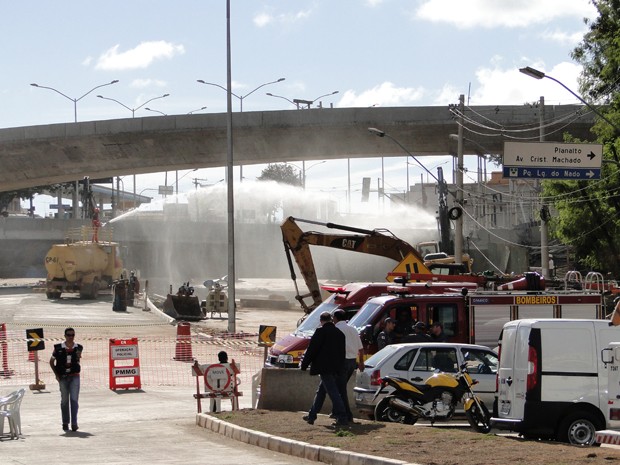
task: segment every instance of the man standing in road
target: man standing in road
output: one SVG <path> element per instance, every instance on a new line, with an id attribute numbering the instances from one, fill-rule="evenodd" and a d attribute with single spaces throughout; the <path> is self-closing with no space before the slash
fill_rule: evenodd
<path id="1" fill-rule="evenodd" d="M 81 368 L 80 361 L 83 349 L 82 345 L 75 343 L 75 330 L 72 328 L 66 328 L 64 333 L 65 337 L 65 341 L 59 344 L 54 344 L 54 350 L 50 359 L 50 366 L 55 374 L 59 385 L 61 396 L 61 405 L 62 425 L 63 431 L 68 431 L 70 422 L 72 431 L 78 431 L 78 416 L 80 384 L 80 374 Z"/>
<path id="2" fill-rule="evenodd" d="M 350 408 L 348 397 L 348 391 L 347 386 L 349 380 L 355 371 L 356 367 L 362 371 L 364 370 L 363 357 L 364 354 L 363 347 L 359 334 L 356 329 L 347 324 L 345 311 L 341 310 L 336 310 L 333 315 L 333 319 L 337 328 L 345 335 L 345 364 L 343 370 L 338 378 L 338 388 L 343 401 L 346 414 L 349 422 L 353 422 L 353 415 Z"/>
<path id="3" fill-rule="evenodd" d="M 313 424 L 323 405 L 326 395 L 329 395 L 332 404 L 337 426 L 347 426 L 348 422 L 343 401 L 339 392 L 337 380 L 338 376 L 343 370 L 345 359 L 345 335 L 333 325 L 330 312 L 323 312 L 320 316 L 320 326 L 315 332 L 304 355 L 300 368 L 303 372 L 310 366 L 310 375 L 319 375 L 321 380 L 315 395 L 313 403 L 307 415 L 302 418 L 309 424 Z"/>

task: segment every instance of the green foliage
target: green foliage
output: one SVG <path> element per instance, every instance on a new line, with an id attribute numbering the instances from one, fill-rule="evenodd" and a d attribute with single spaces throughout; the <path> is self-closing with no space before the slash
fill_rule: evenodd
<path id="1" fill-rule="evenodd" d="M 551 220 L 551 233 L 561 242 L 572 246 L 578 268 L 612 273 L 617 278 L 620 274 L 620 133 L 601 118 L 593 128 L 598 140 L 603 146 L 603 162 L 600 180 L 584 181 L 547 181 L 543 183 L 543 195 L 547 204 L 552 203 L 559 214 Z M 571 56 L 583 66 L 580 82 L 580 91 L 584 98 L 596 104 L 606 104 L 598 110 L 617 126 L 620 126 L 620 95 L 618 81 L 620 73 L 620 0 L 592 0 L 600 15 L 594 21 L 585 20 L 588 31 L 579 45 L 573 51 Z M 568 137 L 566 142 L 579 142 Z"/>
<path id="2" fill-rule="evenodd" d="M 269 164 L 266 168 L 262 170 L 261 174 L 257 179 L 261 181 L 274 181 L 280 183 L 296 186 L 302 185 L 300 172 L 289 164 L 281 163 L 276 163 L 274 164 Z"/>
<path id="3" fill-rule="evenodd" d="M 353 437 L 356 435 L 351 431 L 343 429 L 338 429 L 335 433 L 336 436 L 339 437 Z"/>

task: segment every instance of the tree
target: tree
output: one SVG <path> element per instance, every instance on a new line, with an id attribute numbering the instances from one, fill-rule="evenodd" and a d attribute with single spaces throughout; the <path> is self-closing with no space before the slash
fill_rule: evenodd
<path id="1" fill-rule="evenodd" d="M 274 164 L 269 164 L 266 168 L 262 170 L 261 174 L 257 179 L 260 181 L 265 181 L 270 180 L 275 182 L 297 186 L 302 186 L 301 173 L 289 164 L 283 163 L 276 163 Z"/>
<path id="2" fill-rule="evenodd" d="M 601 118 L 592 130 L 603 145 L 603 158 L 605 162 L 602 167 L 601 179 L 596 181 L 559 181 L 543 183 L 543 195 L 558 210 L 558 216 L 551 221 L 552 234 L 562 242 L 572 246 L 576 261 L 584 268 L 611 273 L 615 276 L 620 276 L 620 179 L 620 135 L 616 129 Z M 620 0 L 591 0 L 599 14 L 595 20 L 585 20 L 588 30 L 582 41 L 572 52 L 572 57 L 583 66 L 580 82 L 580 92 L 585 99 L 605 106 L 598 109 L 616 126 L 620 126 L 620 94 L 618 84 L 620 72 Z M 580 142 L 567 137 L 567 142 Z"/>

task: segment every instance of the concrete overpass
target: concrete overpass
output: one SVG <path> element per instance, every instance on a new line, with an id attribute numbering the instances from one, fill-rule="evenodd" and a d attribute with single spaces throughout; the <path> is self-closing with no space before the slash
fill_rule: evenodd
<path id="1" fill-rule="evenodd" d="M 135 118 L 0 129 L 0 191 L 5 191 L 78 179 L 85 176 L 100 177 L 221 166 L 226 165 L 226 113 Z M 234 165 L 242 165 L 301 160 L 351 158 L 381 156 L 403 156 L 404 152 L 392 141 L 377 137 L 367 131 L 367 127 L 376 127 L 391 135 L 416 155 L 444 155 L 456 152 L 456 142 L 448 137 L 457 132 L 456 120 L 448 107 L 371 108 L 317 109 L 233 113 Z M 504 138 L 498 128 L 517 128 L 521 130 L 516 136 L 537 141 L 540 122 L 539 109 L 524 105 L 514 106 L 479 106 L 466 108 L 465 137 L 474 142 L 465 144 L 466 153 L 477 153 L 481 144 L 491 153 L 502 154 Z M 571 105 L 545 107 L 545 121 L 551 122 L 545 129 L 547 141 L 561 141 L 564 131 L 585 140 L 594 138 L 590 131 L 594 118 L 591 113 L 581 114 L 583 107 Z"/>

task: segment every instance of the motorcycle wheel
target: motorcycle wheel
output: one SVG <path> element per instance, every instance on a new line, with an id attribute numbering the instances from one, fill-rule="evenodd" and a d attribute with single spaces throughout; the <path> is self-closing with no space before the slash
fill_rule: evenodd
<path id="1" fill-rule="evenodd" d="M 411 414 L 400 411 L 390 406 L 388 396 L 379 402 L 375 408 L 375 420 L 378 421 L 391 422 L 412 425 L 416 423 L 417 417 Z"/>
<path id="2" fill-rule="evenodd" d="M 468 421 L 472 428 L 476 431 L 482 433 L 488 433 L 491 429 L 490 418 L 490 414 L 487 408 L 482 401 L 479 401 L 482 410 L 479 409 L 477 404 L 475 402 L 470 409 L 465 412 Z"/>

